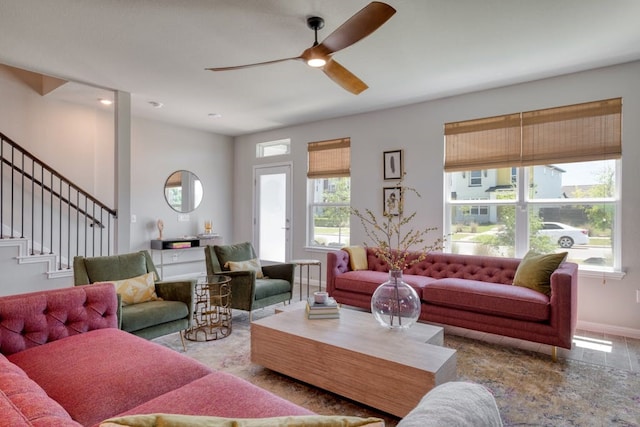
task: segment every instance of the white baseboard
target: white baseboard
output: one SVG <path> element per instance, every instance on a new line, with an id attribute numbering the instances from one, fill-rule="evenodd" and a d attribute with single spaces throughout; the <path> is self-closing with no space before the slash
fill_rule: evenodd
<path id="1" fill-rule="evenodd" d="M 640 339 L 640 330 L 612 325 L 591 322 L 581 321 L 577 321 L 577 329 L 580 329 L 594 332 L 610 334 L 611 335 L 622 336 L 636 339 Z"/>

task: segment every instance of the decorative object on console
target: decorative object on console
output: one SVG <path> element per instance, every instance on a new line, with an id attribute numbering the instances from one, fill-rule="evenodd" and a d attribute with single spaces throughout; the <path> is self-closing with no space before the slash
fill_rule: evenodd
<path id="1" fill-rule="evenodd" d="M 209 235 L 212 234 L 212 221 L 210 220 L 205 220 L 204 223 L 204 229 L 205 235 Z"/>
<path id="2" fill-rule="evenodd" d="M 438 229 L 434 227 L 427 227 L 419 229 L 414 229 L 409 227 L 417 212 L 405 216 L 404 211 L 405 193 L 412 192 L 421 198 L 419 193 L 413 188 L 403 186 L 404 175 L 396 188 L 398 192 L 385 193 L 385 208 L 382 213 L 383 218 L 379 220 L 370 209 L 366 209 L 364 213 L 352 208 L 351 213 L 359 218 L 368 238 L 376 244 L 375 250 L 376 256 L 387 264 L 389 271 L 389 280 L 378 287 L 372 296 L 371 305 L 371 310 L 378 322 L 383 326 L 394 329 L 399 328 L 407 328 L 417 321 L 420 314 L 420 300 L 416 291 L 402 280 L 403 270 L 416 263 L 423 261 L 429 252 L 442 249 L 444 239 L 440 237 L 430 244 L 425 241 L 426 235 Z M 415 246 L 420 248 L 416 253 Z"/>
<path id="3" fill-rule="evenodd" d="M 159 233 L 158 241 L 163 239 L 163 235 L 164 223 L 162 219 L 158 219 L 157 222 L 157 226 Z"/>

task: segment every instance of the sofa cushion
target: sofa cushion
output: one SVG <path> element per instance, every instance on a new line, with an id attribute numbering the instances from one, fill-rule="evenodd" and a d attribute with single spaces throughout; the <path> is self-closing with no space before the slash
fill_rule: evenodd
<path id="1" fill-rule="evenodd" d="M 58 340 L 11 355 L 8 359 L 20 367 L 43 388 L 48 395 L 63 406 L 73 419 L 84 425 L 93 425 L 210 373 L 211 369 L 197 361 L 186 357 L 170 349 L 115 328 L 96 330 Z"/>
<path id="2" fill-rule="evenodd" d="M 280 427 L 284 426 L 315 427 L 384 427 L 384 421 L 378 418 L 365 418 L 341 415 L 317 415 L 289 416 L 262 418 L 229 418 L 213 416 L 197 416 L 173 414 L 150 414 L 148 415 L 140 415 L 110 419 L 100 424 L 100 427 L 119 427 L 123 426 L 130 427 Z"/>
<path id="3" fill-rule="evenodd" d="M 184 386 L 159 396 L 126 411 L 117 416 L 141 414 L 166 413 L 178 413 L 192 415 L 214 415 L 224 417 L 236 417 L 251 418 L 272 417 L 288 415 L 310 415 L 312 412 L 234 375 L 220 371 L 215 371 Z"/>
<path id="4" fill-rule="evenodd" d="M 83 260 L 87 274 L 91 282 L 102 282 L 126 279 L 143 275 L 148 273 L 146 259 L 143 252 L 135 252 L 126 254 L 118 255 L 84 258 Z"/>
<path id="5" fill-rule="evenodd" d="M 244 261 L 256 258 L 256 255 L 250 242 L 245 242 L 231 245 L 214 246 L 214 250 L 219 262 L 223 269 L 228 271 L 230 267 L 224 265 L 229 261 Z"/>
<path id="6" fill-rule="evenodd" d="M 378 286 L 389 280 L 389 273 L 377 271 L 364 270 L 360 271 L 350 271 L 340 275 L 335 278 L 335 288 L 341 290 L 365 294 L 372 295 Z M 437 280 L 427 276 L 407 275 L 403 275 L 403 280 L 414 288 L 418 292 L 418 296 L 421 297 L 421 289 L 427 284 Z"/>
<path id="7" fill-rule="evenodd" d="M 355 271 L 360 270 L 364 270 L 368 269 L 367 258 L 367 252 L 365 247 L 359 246 L 352 246 L 341 248 L 345 251 L 349 254 L 349 262 L 351 270 Z"/>
<path id="8" fill-rule="evenodd" d="M 45 427 L 54 426 L 81 426 L 77 422 L 73 421 L 71 417 L 59 403 L 49 397 L 46 393 L 38 384 L 28 377 L 26 373 L 16 365 L 10 362 L 5 356 L 0 354 L 0 425 L 16 427 L 27 426 Z"/>
<path id="9" fill-rule="evenodd" d="M 256 272 L 256 278 L 260 279 L 264 277 L 259 259 L 255 258 L 249 260 L 243 261 L 227 261 L 223 266 L 231 271 L 238 271 L 247 270 Z"/>
<path id="10" fill-rule="evenodd" d="M 538 254 L 530 250 L 522 260 L 516 272 L 513 282 L 514 285 L 526 287 L 548 295 L 551 293 L 550 282 L 550 276 L 567 257 L 568 252 L 545 254 Z"/>
<path id="11" fill-rule="evenodd" d="M 541 322 L 549 320 L 550 312 L 548 296 L 528 288 L 510 285 L 488 283 L 479 281 L 451 278 L 446 278 L 435 281 L 424 286 L 422 290 L 422 300 L 431 304 L 455 308 L 468 311 L 524 320 Z"/>
<path id="12" fill-rule="evenodd" d="M 122 308 L 122 329 L 129 332 L 137 331 L 149 327 L 158 325 L 187 317 L 189 313 L 188 307 L 184 302 L 178 301 L 165 301 L 159 300 L 124 306 Z"/>
<path id="13" fill-rule="evenodd" d="M 121 297 L 122 305 L 129 305 L 158 300 L 159 298 L 156 293 L 154 277 L 154 273 L 147 273 L 142 275 L 126 279 L 102 282 L 94 282 L 94 284 L 103 283 L 112 283 L 115 287 L 117 292 Z"/>
<path id="14" fill-rule="evenodd" d="M 396 427 L 431 427 L 454 426 L 468 426 L 499 427 L 503 425 L 499 411 L 494 397 L 485 387 L 479 384 L 468 382 L 455 381 L 442 384 L 434 388 L 425 395 L 414 409 L 398 423 Z"/>
<path id="15" fill-rule="evenodd" d="M 255 300 L 261 300 L 273 296 L 280 295 L 291 291 L 291 285 L 288 281 L 281 279 L 256 279 L 255 284 Z"/>

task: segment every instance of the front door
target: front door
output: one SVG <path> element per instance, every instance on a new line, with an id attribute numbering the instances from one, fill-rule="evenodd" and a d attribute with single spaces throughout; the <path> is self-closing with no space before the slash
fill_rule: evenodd
<path id="1" fill-rule="evenodd" d="M 277 262 L 287 262 L 291 257 L 291 170 L 293 166 L 289 163 L 275 165 L 257 166 L 254 171 L 255 197 L 254 204 L 255 208 L 254 231 L 254 246 L 258 252 L 259 258 L 264 261 Z"/>

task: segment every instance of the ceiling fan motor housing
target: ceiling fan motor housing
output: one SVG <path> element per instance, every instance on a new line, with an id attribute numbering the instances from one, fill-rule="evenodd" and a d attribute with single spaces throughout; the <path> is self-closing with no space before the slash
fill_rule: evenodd
<path id="1" fill-rule="evenodd" d="M 309 28 L 315 31 L 322 29 L 324 26 L 324 19 L 320 17 L 314 16 L 312 16 L 307 18 L 307 24 Z"/>

